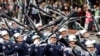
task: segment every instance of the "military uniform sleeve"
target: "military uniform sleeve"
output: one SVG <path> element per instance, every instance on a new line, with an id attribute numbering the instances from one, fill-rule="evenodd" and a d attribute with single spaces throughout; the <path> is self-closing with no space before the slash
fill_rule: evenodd
<path id="1" fill-rule="evenodd" d="M 10 50 L 8 47 L 12 47 L 10 45 L 6 46 L 8 45 L 3 45 L 3 51 L 6 55 L 10 55 L 14 53 L 15 52 L 15 48 L 13 46 Z"/>

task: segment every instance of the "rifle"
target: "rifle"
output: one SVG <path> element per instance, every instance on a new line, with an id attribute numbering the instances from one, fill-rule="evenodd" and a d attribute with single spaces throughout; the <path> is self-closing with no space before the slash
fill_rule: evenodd
<path id="1" fill-rule="evenodd" d="M 9 31 L 10 29 L 10 27 L 9 26 L 6 18 L 4 18 L 5 24 L 7 25 L 8 29 Z"/>
<path id="2" fill-rule="evenodd" d="M 8 18 L 8 20 L 11 20 L 24 27 L 25 27 L 25 25 L 17 21 L 13 18 L 10 17 L 4 13 L 5 14 L 1 14 L 0 16 L 6 18 Z"/>
<path id="3" fill-rule="evenodd" d="M 57 29 L 50 35 L 44 40 L 46 40 L 59 30 L 62 26 L 63 25 L 65 24 L 74 13 L 72 10 L 71 12 L 66 18 L 62 19 L 62 20 L 58 25 Z"/>
<path id="4" fill-rule="evenodd" d="M 33 30 L 35 30 L 36 33 L 40 36 L 41 36 L 39 31 L 38 30 L 35 26 L 34 23 L 30 17 L 26 14 L 24 15 L 27 17 L 30 24 Z"/>

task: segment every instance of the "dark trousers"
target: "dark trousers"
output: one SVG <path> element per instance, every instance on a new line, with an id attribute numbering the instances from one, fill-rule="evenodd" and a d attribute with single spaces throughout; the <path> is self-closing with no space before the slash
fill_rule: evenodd
<path id="1" fill-rule="evenodd" d="M 91 21 L 88 26 L 88 31 L 92 31 L 93 21 Z"/>
<path id="2" fill-rule="evenodd" d="M 52 18 L 48 16 L 44 15 L 41 15 L 42 17 L 41 16 L 43 25 L 48 24 L 51 20 L 52 22 Z"/>
<path id="3" fill-rule="evenodd" d="M 32 14 L 32 18 L 33 22 L 35 19 L 37 24 L 38 22 L 39 24 L 40 20 L 39 15 L 37 14 Z"/>

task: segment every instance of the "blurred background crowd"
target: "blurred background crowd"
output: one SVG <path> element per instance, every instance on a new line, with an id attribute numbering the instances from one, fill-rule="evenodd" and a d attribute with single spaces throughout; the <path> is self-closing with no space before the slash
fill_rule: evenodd
<path id="1" fill-rule="evenodd" d="M 15 18 L 19 20 L 17 21 L 24 22 L 26 24 L 30 23 L 26 21 L 28 20 L 24 18 L 23 14 L 28 13 L 29 17 L 34 21 L 37 23 L 41 23 L 40 22 L 44 25 L 50 23 L 48 22 L 52 21 L 56 19 L 52 18 L 44 13 L 40 11 L 39 10 L 34 8 L 32 5 L 33 4 L 37 6 L 38 7 L 39 7 L 48 13 L 57 18 L 58 17 L 62 16 L 58 14 L 60 13 L 56 13 L 56 12 L 49 9 L 46 7 L 50 7 L 49 6 L 58 10 L 64 14 L 67 15 L 69 14 L 71 10 L 74 10 L 76 13 L 71 17 L 78 17 L 87 16 L 85 17 L 90 16 L 94 16 L 96 21 L 100 24 L 99 15 L 100 17 L 100 5 L 99 1 L 100 2 L 99 0 L 94 0 L 96 1 L 89 0 L 87 3 L 87 0 L 53 0 L 55 1 L 51 0 L 36 0 L 38 1 L 30 0 L 0 0 L 0 9 L 1 7 L 0 11 L 3 12 L 1 13 L 6 12 L 11 18 Z M 86 20 L 86 18 L 76 18 L 78 19 L 77 22 L 81 24 L 81 26 L 89 30 L 91 30 L 96 31 L 94 30 L 95 26 L 93 26 L 94 21 L 93 23 L 92 21 L 94 20 L 89 19 L 91 20 Z M 69 28 L 76 29 L 78 29 L 76 25 L 73 23 L 71 24 L 70 22 L 69 27 Z M 85 13 L 88 12 L 91 7 L 92 13 L 92 14 Z M 88 4 L 89 1 L 89 6 Z M 89 23 L 89 27 L 88 25 Z"/>

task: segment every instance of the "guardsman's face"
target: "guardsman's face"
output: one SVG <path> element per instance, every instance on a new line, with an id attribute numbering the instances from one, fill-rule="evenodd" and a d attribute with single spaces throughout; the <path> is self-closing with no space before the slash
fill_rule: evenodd
<path id="1" fill-rule="evenodd" d="M 75 41 L 69 41 L 69 46 L 72 48 L 76 46 Z"/>
<path id="2" fill-rule="evenodd" d="M 57 42 L 57 38 L 53 37 L 55 38 L 51 38 L 50 41 L 52 44 L 58 43 Z"/>
<path id="3" fill-rule="evenodd" d="M 36 42 L 40 42 L 40 38 L 37 38 L 33 41 Z"/>
<path id="4" fill-rule="evenodd" d="M 9 34 L 7 34 L 2 37 L 6 40 L 9 40 L 10 39 Z"/>
<path id="5" fill-rule="evenodd" d="M 12 26 L 16 28 L 17 26 L 18 28 L 18 24 L 17 23 L 13 23 Z"/>
<path id="6" fill-rule="evenodd" d="M 91 52 L 96 50 L 95 49 L 94 47 L 93 47 L 87 47 L 87 50 Z"/>
<path id="7" fill-rule="evenodd" d="M 16 40 L 18 41 L 16 42 L 22 42 L 23 41 L 23 37 L 22 36 L 18 36 Z"/>
<path id="8" fill-rule="evenodd" d="M 42 25 L 40 26 L 38 26 L 38 30 L 42 29 Z"/>
<path id="9" fill-rule="evenodd" d="M 67 35 L 67 31 L 62 31 L 61 34 L 62 36 L 66 36 Z"/>
<path id="10" fill-rule="evenodd" d="M 70 41 L 69 44 L 74 45 L 75 45 L 75 41 Z"/>

